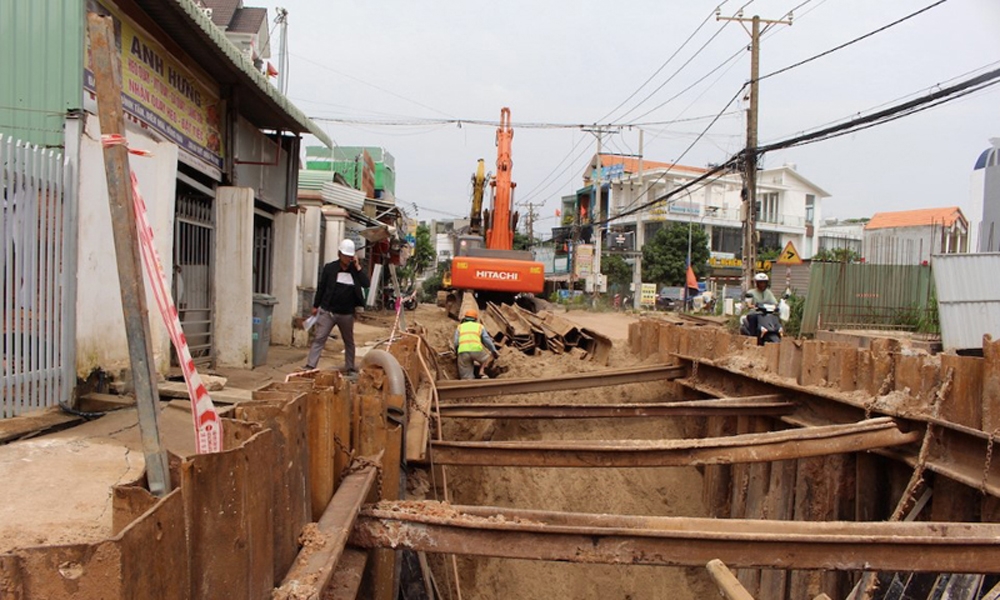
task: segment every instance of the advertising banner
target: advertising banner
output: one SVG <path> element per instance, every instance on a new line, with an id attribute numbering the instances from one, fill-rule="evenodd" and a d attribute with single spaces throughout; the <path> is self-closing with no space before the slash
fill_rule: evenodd
<path id="1" fill-rule="evenodd" d="M 104 15 L 110 15 L 114 20 L 115 42 L 120 54 L 122 70 L 122 99 L 125 112 L 216 169 L 223 169 L 222 106 L 217 85 L 197 76 L 149 36 L 138 29 L 131 21 L 116 10 L 90 0 L 88 10 Z M 85 68 L 84 88 L 93 94 L 96 89 L 88 50 Z"/>

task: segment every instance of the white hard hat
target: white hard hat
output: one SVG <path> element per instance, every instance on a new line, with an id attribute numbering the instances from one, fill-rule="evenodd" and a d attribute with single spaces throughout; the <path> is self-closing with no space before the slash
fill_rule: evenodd
<path id="1" fill-rule="evenodd" d="M 754 281 L 758 282 L 761 281 L 765 282 L 769 281 L 769 277 L 766 273 L 760 272 L 761 273 L 757 273 L 754 277 Z"/>
<path id="2" fill-rule="evenodd" d="M 353 257 L 356 251 L 354 242 L 349 239 L 345 239 L 340 242 L 339 248 L 339 253 L 349 257 Z"/>

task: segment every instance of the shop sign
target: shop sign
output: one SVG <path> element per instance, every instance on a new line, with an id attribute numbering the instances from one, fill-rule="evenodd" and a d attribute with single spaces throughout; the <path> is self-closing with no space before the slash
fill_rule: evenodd
<path id="1" fill-rule="evenodd" d="M 139 30 L 130 20 L 114 10 L 101 5 L 90 5 L 102 14 L 112 16 L 114 21 L 115 43 L 119 52 L 122 71 L 122 98 L 124 111 L 213 167 L 222 169 L 224 153 L 221 134 L 222 110 L 218 87 L 196 77 L 174 57 L 150 37 Z M 85 90 L 96 93 L 96 85 L 88 51 L 84 80 Z"/>

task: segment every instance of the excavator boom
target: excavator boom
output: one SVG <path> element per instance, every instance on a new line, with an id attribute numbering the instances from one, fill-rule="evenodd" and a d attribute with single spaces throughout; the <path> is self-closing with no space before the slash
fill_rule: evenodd
<path id="1" fill-rule="evenodd" d="M 510 250 L 513 246 L 513 224 L 511 207 L 514 184 L 511 178 L 512 163 L 511 154 L 511 147 L 513 131 L 510 125 L 510 108 L 504 107 L 501 111 L 500 125 L 496 135 L 497 154 L 496 173 L 492 184 L 494 188 L 494 200 L 485 242 L 487 248 L 498 250 Z"/>
<path id="2" fill-rule="evenodd" d="M 482 235 L 482 210 L 486 177 L 485 172 L 484 160 L 479 158 L 476 172 L 472 178 L 473 189 L 472 200 L 472 206 L 469 233 L 475 235 Z"/>

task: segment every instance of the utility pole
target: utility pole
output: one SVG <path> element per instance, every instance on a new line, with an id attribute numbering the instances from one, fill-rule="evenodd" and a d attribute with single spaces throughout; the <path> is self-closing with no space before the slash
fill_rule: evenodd
<path id="1" fill-rule="evenodd" d="M 642 249 L 644 245 L 644 232 L 643 211 L 641 208 L 636 214 L 636 231 L 634 237 L 634 248 L 633 297 L 633 308 L 637 310 L 641 310 L 642 264 Z M 639 182 L 639 198 L 643 198 L 643 191 L 645 187 L 643 178 L 644 156 L 644 131 L 639 128 L 638 159 L 637 175 Z"/>
<path id="2" fill-rule="evenodd" d="M 743 243 L 742 252 L 744 289 L 748 291 L 752 286 L 757 253 L 756 210 L 757 164 L 759 89 L 759 54 L 761 29 L 760 25 L 792 24 L 792 14 L 788 13 L 788 20 L 765 20 L 756 15 L 750 18 L 744 18 L 741 10 L 735 17 L 721 17 L 721 11 L 717 9 L 716 13 L 717 21 L 737 21 L 746 29 L 745 22 L 751 22 L 751 28 L 748 32 L 751 37 L 751 69 L 749 103 L 747 114 L 747 141 L 744 160 L 743 221 Z"/>
<path id="3" fill-rule="evenodd" d="M 587 132 L 594 134 L 597 139 L 596 167 L 593 181 L 594 199 L 590 213 L 591 221 L 594 225 L 593 229 L 594 241 L 594 250 L 591 279 L 593 286 L 593 293 L 597 294 L 599 290 L 599 282 L 601 275 L 601 249 L 602 245 L 601 226 L 601 175 L 602 163 L 601 158 L 603 130 L 599 125 L 592 129 L 583 129 Z"/>
<path id="4" fill-rule="evenodd" d="M 528 209 L 526 217 L 527 237 L 528 235 L 529 244 L 533 245 L 535 240 L 533 227 L 534 221 L 537 215 L 534 210 L 533 203 L 528 201 L 527 205 Z"/>
<path id="5" fill-rule="evenodd" d="M 278 74 L 278 89 L 283 94 L 287 94 L 288 74 L 288 42 L 287 38 L 288 32 L 288 12 L 285 8 L 278 7 L 276 9 L 277 15 L 274 22 L 280 24 L 281 36 L 281 41 L 279 49 Z"/>

